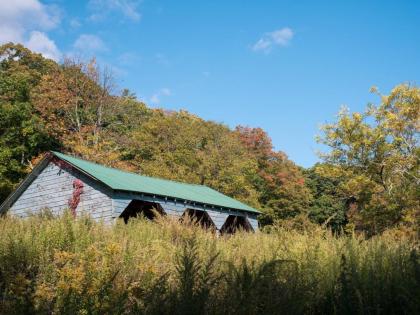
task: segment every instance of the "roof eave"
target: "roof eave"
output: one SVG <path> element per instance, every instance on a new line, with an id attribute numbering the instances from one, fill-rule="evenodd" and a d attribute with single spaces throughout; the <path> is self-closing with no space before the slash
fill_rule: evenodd
<path id="1" fill-rule="evenodd" d="M 56 155 L 54 151 L 50 151 L 51 154 L 57 158 L 63 161 L 64 161 L 79 171 L 89 177 L 98 182 L 100 182 L 109 188 L 114 191 L 121 191 L 133 193 L 142 193 L 150 195 L 149 193 L 131 190 L 118 189 L 114 187 L 99 179 L 92 174 L 79 167 L 65 159 L 61 158 L 60 156 Z M 208 205 L 213 205 L 219 207 L 229 210 L 230 209 L 252 213 L 257 214 L 257 215 L 262 213 L 261 212 L 255 209 L 251 210 L 245 209 L 231 208 L 214 204 L 210 204 Z M 175 199 L 184 200 L 193 203 L 205 204 L 205 203 L 197 201 L 187 199 L 179 198 L 167 195 L 153 194 L 151 195 L 155 195 L 163 197 L 169 197 Z"/>
<path id="2" fill-rule="evenodd" d="M 261 214 L 261 212 L 255 209 L 251 210 L 232 207 L 228 207 L 214 204 L 210 203 L 205 203 L 198 201 L 188 199 L 180 198 L 168 195 L 155 194 L 144 192 L 130 190 L 120 189 L 112 189 L 115 191 L 123 192 L 127 193 L 142 194 L 150 196 L 157 196 L 161 198 L 170 198 L 175 200 L 179 200 L 185 202 L 189 204 L 199 204 L 205 206 L 207 205 L 216 207 L 227 210 L 241 211 L 242 212 L 253 213 L 257 215 Z"/>

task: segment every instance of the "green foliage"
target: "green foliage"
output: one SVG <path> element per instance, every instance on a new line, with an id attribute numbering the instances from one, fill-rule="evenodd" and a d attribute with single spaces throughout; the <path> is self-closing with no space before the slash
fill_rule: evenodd
<path id="1" fill-rule="evenodd" d="M 50 60 L 44 58 L 39 54 L 33 53 L 28 49 L 19 44 L 9 44 L 0 45 L 0 100 L 14 102 L 28 102 L 30 99 L 30 93 L 32 88 L 38 84 L 42 76 L 58 66 L 56 63 Z"/>
<path id="2" fill-rule="evenodd" d="M 389 227 L 403 223 L 415 227 L 419 225 L 420 197 L 419 183 L 420 151 L 419 145 L 420 99 L 420 88 L 404 85 L 394 87 L 389 96 L 382 96 L 380 105 L 376 107 L 371 105 L 364 113 L 355 113 L 351 114 L 346 110 L 341 111 L 337 122 L 323 126 L 324 134 L 320 141 L 330 147 L 331 151 L 323 156 L 327 164 L 320 166 L 318 171 L 325 176 L 340 179 L 339 189 L 341 194 L 348 202 L 349 207 L 348 216 L 351 222 L 356 228 L 368 230 L 372 233 L 378 233 Z"/>
<path id="3" fill-rule="evenodd" d="M 53 147 L 54 143 L 48 136 L 41 122 L 36 116 L 32 115 L 31 104 L 18 102 L 13 103 L 0 101 L 0 195 L 0 201 L 10 193 L 18 179 L 22 178 L 27 172 L 27 166 L 32 157 L 36 156 L 46 149 Z"/>
<path id="4" fill-rule="evenodd" d="M 272 228 L 270 234 L 258 233 L 239 233 L 230 237 L 219 237 L 192 224 L 184 225 L 176 221 L 162 218 L 155 223 L 141 219 L 133 219 L 126 225 L 122 222 L 112 225 L 97 223 L 87 218 L 74 219 L 69 212 L 58 218 L 52 218 L 48 214 L 23 220 L 5 217 L 0 219 L 0 314 L 347 314 L 355 312 L 365 314 L 417 314 L 420 310 L 420 263 L 417 246 L 419 240 L 389 233 L 368 239 L 358 236 L 335 237 L 329 231 L 316 227 L 303 233 L 278 227 Z"/>
<path id="5" fill-rule="evenodd" d="M 27 172 L 30 161 L 42 152 L 57 145 L 55 141 L 48 136 L 43 121 L 35 113 L 30 101 L 30 91 L 39 81 L 42 75 L 54 67 L 54 63 L 45 59 L 41 55 L 32 53 L 21 45 L 6 44 L 0 47 L 0 203 L 9 194 L 16 184 Z"/>
<path id="6" fill-rule="evenodd" d="M 346 206 L 344 198 L 342 198 L 338 191 L 338 186 L 341 180 L 322 176 L 316 170 L 319 164 L 305 171 L 306 181 L 306 185 L 311 191 L 313 197 L 309 211 L 309 217 L 312 221 L 329 227 L 334 231 L 339 231 L 343 229 L 347 223 L 346 212 Z"/>

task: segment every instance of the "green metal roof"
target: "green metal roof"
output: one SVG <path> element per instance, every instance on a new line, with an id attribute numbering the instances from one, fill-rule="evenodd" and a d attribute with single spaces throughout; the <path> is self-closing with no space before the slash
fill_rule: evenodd
<path id="1" fill-rule="evenodd" d="M 123 171 L 116 169 L 107 167 L 94 163 L 57 152 L 52 151 L 53 155 L 69 163 L 73 166 L 82 171 L 113 189 L 118 190 L 164 196 L 211 205 L 257 213 L 261 212 L 247 205 L 206 186 L 200 185 L 183 183 L 169 180 L 145 176 Z"/>

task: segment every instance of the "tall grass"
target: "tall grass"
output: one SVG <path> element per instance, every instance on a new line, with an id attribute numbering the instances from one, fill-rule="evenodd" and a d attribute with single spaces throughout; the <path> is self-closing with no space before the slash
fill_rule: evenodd
<path id="1" fill-rule="evenodd" d="M 383 235 L 366 240 L 360 236 L 338 237 L 323 229 L 300 232 L 278 228 L 268 233 L 239 233 L 231 237 L 219 237 L 191 224 L 187 225 L 168 219 L 160 219 L 156 224 L 140 219 L 130 220 L 128 226 L 120 222 L 112 226 L 94 222 L 87 218 L 74 219 L 68 213 L 60 218 L 34 217 L 25 220 L 10 218 L 0 218 L 0 314 L 420 314 L 420 266 L 417 241 L 391 235 Z"/>

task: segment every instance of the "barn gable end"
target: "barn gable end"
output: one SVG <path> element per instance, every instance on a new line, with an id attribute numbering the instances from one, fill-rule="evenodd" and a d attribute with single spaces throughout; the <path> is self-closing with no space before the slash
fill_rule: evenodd
<path id="1" fill-rule="evenodd" d="M 95 219 L 102 219 L 106 221 L 112 220 L 112 194 L 111 190 L 75 169 L 70 167 L 64 167 L 50 160 L 43 163 L 46 164 L 36 177 L 29 183 L 14 203 L 10 206 L 9 213 L 15 216 L 25 217 L 32 213 L 36 213 L 46 208 L 50 209 L 55 215 L 62 213 L 64 209 L 68 209 L 73 197 L 74 191 L 74 184 L 76 180 L 80 180 L 84 184 L 80 196 L 80 201 L 78 201 L 75 209 L 77 216 L 86 213 Z"/>

